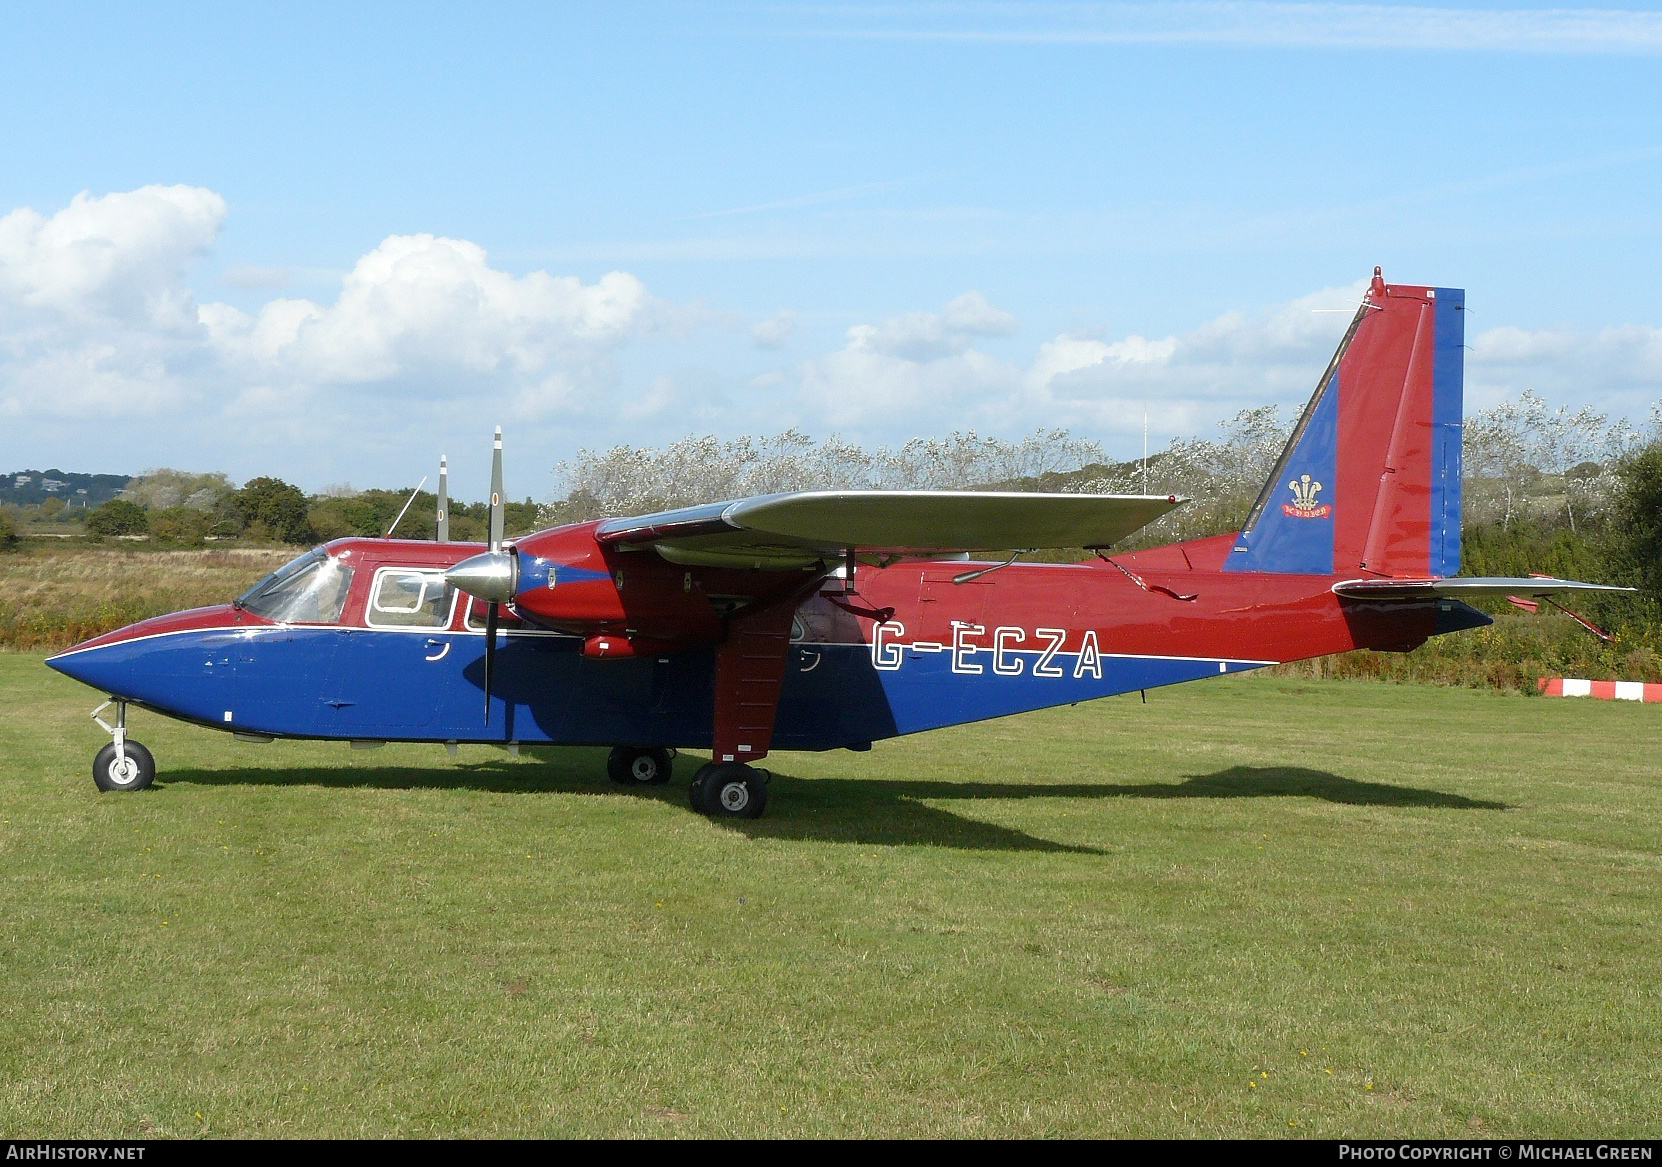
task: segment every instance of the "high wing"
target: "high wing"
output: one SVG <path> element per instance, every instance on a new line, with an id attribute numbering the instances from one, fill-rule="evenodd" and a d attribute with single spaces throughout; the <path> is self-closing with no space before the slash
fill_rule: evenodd
<path id="1" fill-rule="evenodd" d="M 1486 577 L 1430 579 L 1362 579 L 1342 581 L 1333 585 L 1332 590 L 1337 595 L 1360 599 L 1387 600 L 1418 600 L 1430 598 L 1459 599 L 1514 596 L 1540 598 L 1568 593 L 1635 592 L 1633 588 L 1565 580 L 1543 576 L 1518 577 Z"/>
<path id="2" fill-rule="evenodd" d="M 623 549 L 653 548 L 667 560 L 681 565 L 784 570 L 809 567 L 853 550 L 864 555 L 933 554 L 1052 547 L 1108 547 L 1186 501 L 1175 496 L 1139 496 L 938 491 L 806 491 L 775 494 L 606 521 L 594 531 L 598 543 Z"/>

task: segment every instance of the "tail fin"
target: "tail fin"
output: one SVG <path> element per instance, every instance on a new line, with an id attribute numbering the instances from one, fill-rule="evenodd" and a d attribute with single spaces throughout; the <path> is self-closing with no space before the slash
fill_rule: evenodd
<path id="1" fill-rule="evenodd" d="M 1376 267 L 1372 284 L 1253 509 L 1224 570 L 1293 573 L 1429 577 L 1453 576 L 1459 568 L 1464 295 L 1462 290 L 1386 284 Z"/>

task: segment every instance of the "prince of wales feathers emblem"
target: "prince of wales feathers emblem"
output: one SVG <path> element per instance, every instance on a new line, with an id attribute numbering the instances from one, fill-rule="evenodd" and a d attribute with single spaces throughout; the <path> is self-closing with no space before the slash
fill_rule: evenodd
<path id="1" fill-rule="evenodd" d="M 1303 474 L 1287 484 L 1294 497 L 1294 503 L 1282 505 L 1282 511 L 1287 517 L 1303 519 L 1326 518 L 1331 512 L 1331 507 L 1327 505 L 1317 505 L 1316 496 L 1323 488 L 1323 483 L 1312 481 L 1310 474 Z"/>

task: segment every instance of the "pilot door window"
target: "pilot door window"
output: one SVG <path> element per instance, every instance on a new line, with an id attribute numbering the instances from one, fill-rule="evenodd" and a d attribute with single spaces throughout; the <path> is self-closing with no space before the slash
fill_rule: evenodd
<path id="1" fill-rule="evenodd" d="M 382 569 L 376 576 L 367 615 L 369 625 L 380 627 L 432 629 L 449 625 L 455 590 L 445 580 L 441 572 L 406 569 Z"/>

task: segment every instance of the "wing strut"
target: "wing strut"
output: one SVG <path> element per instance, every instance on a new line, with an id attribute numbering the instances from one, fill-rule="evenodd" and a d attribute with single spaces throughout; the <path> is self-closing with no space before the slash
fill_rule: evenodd
<path id="1" fill-rule="evenodd" d="M 790 645 L 790 630 L 800 596 L 794 596 L 763 608 L 742 610 L 729 619 L 727 636 L 716 648 L 714 731 L 712 759 L 715 763 L 753 763 L 768 754 Z"/>

